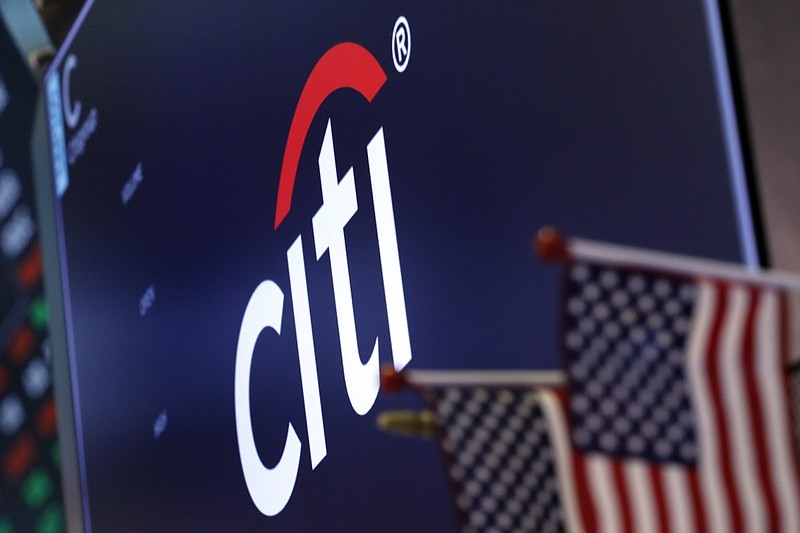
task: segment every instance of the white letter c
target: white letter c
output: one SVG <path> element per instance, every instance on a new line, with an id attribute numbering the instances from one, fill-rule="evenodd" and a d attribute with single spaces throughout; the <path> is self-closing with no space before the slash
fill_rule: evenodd
<path id="1" fill-rule="evenodd" d="M 71 54 L 66 59 L 63 70 L 62 88 L 63 108 L 65 121 L 70 129 L 74 129 L 77 125 L 80 117 L 81 109 L 81 101 L 72 103 L 70 99 L 70 81 L 71 73 L 77 65 L 77 59 L 75 55 Z"/>
<path id="2" fill-rule="evenodd" d="M 246 308 L 239 335 L 235 366 L 235 416 L 240 458 L 247 487 L 252 499 L 259 511 L 265 515 L 273 516 L 282 511 L 291 496 L 296 480 L 300 458 L 301 444 L 293 426 L 289 423 L 284 448 L 280 459 L 274 468 L 267 468 L 259 458 L 253 435 L 250 407 L 250 372 L 254 349 L 259 335 L 264 329 L 271 328 L 280 335 L 284 296 L 280 288 L 270 280 L 261 282 L 253 293 Z"/>

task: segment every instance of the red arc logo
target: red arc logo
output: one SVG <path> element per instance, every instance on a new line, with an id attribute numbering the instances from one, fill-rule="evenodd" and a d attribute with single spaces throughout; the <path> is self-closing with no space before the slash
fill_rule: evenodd
<path id="1" fill-rule="evenodd" d="M 278 228 L 290 210 L 297 169 L 300 157 L 310 125 L 321 105 L 331 94 L 340 89 L 353 89 L 362 95 L 368 102 L 372 101 L 387 79 L 385 72 L 372 54 L 360 45 L 350 42 L 345 42 L 332 47 L 322 56 L 313 69 L 302 91 L 291 123 L 281 169 L 276 208 L 274 228 Z"/>

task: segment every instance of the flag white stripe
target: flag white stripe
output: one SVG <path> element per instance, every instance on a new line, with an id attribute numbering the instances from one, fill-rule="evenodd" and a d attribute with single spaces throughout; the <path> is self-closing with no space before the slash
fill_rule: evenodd
<path id="1" fill-rule="evenodd" d="M 772 479 L 775 486 L 775 494 L 778 499 L 782 525 L 786 531 L 796 532 L 800 531 L 800 510 L 797 505 L 800 500 L 791 452 L 791 435 L 785 423 L 787 410 L 786 399 L 782 382 L 785 378 L 783 372 L 779 342 L 780 337 L 779 302 L 778 296 L 773 290 L 764 294 L 758 319 L 757 337 L 758 355 L 758 374 L 763 385 L 762 398 L 763 417 Z"/>
<path id="2" fill-rule="evenodd" d="M 787 294 L 789 315 L 787 318 L 790 351 L 788 357 L 790 365 L 800 362 L 800 313 L 797 311 L 800 310 L 800 292 L 791 291 Z"/>
<path id="3" fill-rule="evenodd" d="M 693 533 L 695 530 L 693 507 L 689 493 L 689 478 L 684 467 L 676 465 L 667 465 L 662 468 L 662 477 L 670 522 L 672 531 L 684 533 Z"/>
<path id="4" fill-rule="evenodd" d="M 688 343 L 687 364 L 691 395 L 695 413 L 695 430 L 699 448 L 698 453 L 700 467 L 700 482 L 704 496 L 709 530 L 718 533 L 730 533 L 729 514 L 718 458 L 718 439 L 717 425 L 713 415 L 711 395 L 706 373 L 707 359 L 706 349 L 708 345 L 714 314 L 717 304 L 717 296 L 714 287 L 705 281 L 698 284 L 692 331 Z"/>
<path id="5" fill-rule="evenodd" d="M 694 257 L 581 239 L 571 238 L 568 242 L 569 253 L 572 259 L 579 261 L 587 261 L 615 266 L 636 267 L 673 274 L 681 274 L 696 278 L 706 278 L 711 277 L 735 283 L 752 283 L 764 287 L 772 287 L 795 291 L 800 291 L 800 277 L 796 273 L 773 270 L 764 270 L 745 268 L 739 265 Z"/>
<path id="6" fill-rule="evenodd" d="M 749 400 L 743 376 L 742 357 L 744 350 L 744 334 L 746 326 L 747 312 L 751 297 L 748 290 L 741 286 L 734 286 L 729 289 L 729 303 L 723 328 L 720 359 L 724 410 L 722 414 L 729 422 L 729 448 L 731 452 L 733 472 L 738 499 L 741 506 L 743 522 L 746 531 L 756 533 L 764 530 L 765 522 L 764 494 L 759 488 L 759 475 L 755 459 L 752 424 L 749 418 Z"/>
<path id="7" fill-rule="evenodd" d="M 586 454 L 586 466 L 590 492 L 596 505 L 599 532 L 618 533 L 622 530 L 622 521 L 619 512 L 621 505 L 619 501 L 617 490 L 613 480 L 613 474 L 609 457 L 598 454 Z"/>
<path id="8" fill-rule="evenodd" d="M 624 463 L 625 481 L 627 485 L 633 520 L 634 531 L 644 533 L 657 531 L 657 524 L 658 516 L 653 487 L 650 477 L 648 463 L 640 460 L 629 460 Z"/>
<path id="9" fill-rule="evenodd" d="M 553 444 L 556 457 L 556 471 L 559 482 L 559 489 L 568 532 L 582 533 L 584 529 L 582 524 L 573 468 L 573 450 L 571 446 L 564 410 L 560 401 L 553 392 L 543 389 L 538 392 L 540 403 L 548 423 L 550 437 Z"/>

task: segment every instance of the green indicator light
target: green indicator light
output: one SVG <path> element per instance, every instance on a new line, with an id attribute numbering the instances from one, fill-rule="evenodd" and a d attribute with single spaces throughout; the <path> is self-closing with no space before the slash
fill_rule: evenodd
<path id="1" fill-rule="evenodd" d="M 37 522 L 37 533 L 62 533 L 66 530 L 64 520 L 63 511 L 59 503 L 52 503 L 39 515 Z"/>
<path id="2" fill-rule="evenodd" d="M 2 517 L 4 518 L 0 518 L 0 533 L 13 533 L 13 526 L 8 518 Z"/>
<path id="3" fill-rule="evenodd" d="M 43 297 L 39 297 L 34 299 L 30 306 L 29 313 L 30 320 L 33 326 L 38 330 L 43 330 L 47 327 L 48 319 L 48 313 L 45 301 Z"/>
<path id="4" fill-rule="evenodd" d="M 22 494 L 27 504 L 31 507 L 40 507 L 51 496 L 53 489 L 52 482 L 45 472 L 41 469 L 36 469 L 27 477 L 22 486 Z"/>

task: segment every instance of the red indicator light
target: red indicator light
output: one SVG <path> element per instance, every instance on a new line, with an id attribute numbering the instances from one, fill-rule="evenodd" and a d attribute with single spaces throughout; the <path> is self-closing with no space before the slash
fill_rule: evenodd
<path id="1" fill-rule="evenodd" d="M 24 363 L 29 357 L 37 340 L 29 326 L 24 326 L 14 334 L 9 344 L 8 351 L 9 359 L 15 364 L 20 365 Z"/>
<path id="2" fill-rule="evenodd" d="M 42 437 L 51 438 L 55 435 L 56 427 L 56 410 L 54 402 L 52 398 L 49 398 L 42 406 L 39 411 L 37 418 L 37 428 Z"/>
<path id="3" fill-rule="evenodd" d="M 19 284 L 27 289 L 31 289 L 37 285 L 41 279 L 42 273 L 42 266 L 41 251 L 38 243 L 22 262 L 18 268 L 17 276 Z"/>
<path id="4" fill-rule="evenodd" d="M 4 462 L 4 469 L 7 478 L 11 480 L 18 480 L 30 467 L 36 458 L 37 452 L 34 440 L 30 435 L 23 435 L 17 439 L 11 450 L 6 455 Z"/>

